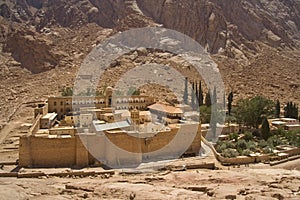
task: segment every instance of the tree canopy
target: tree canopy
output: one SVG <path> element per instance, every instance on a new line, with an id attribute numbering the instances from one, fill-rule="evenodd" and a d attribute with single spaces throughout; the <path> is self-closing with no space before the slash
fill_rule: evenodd
<path id="1" fill-rule="evenodd" d="M 236 118 L 238 122 L 238 123 L 243 124 L 247 126 L 258 128 L 259 126 L 262 122 L 263 118 L 266 117 L 270 116 L 273 112 L 274 108 L 274 102 L 270 100 L 260 96 L 257 96 L 251 99 L 243 99 L 238 101 L 237 105 Z"/>

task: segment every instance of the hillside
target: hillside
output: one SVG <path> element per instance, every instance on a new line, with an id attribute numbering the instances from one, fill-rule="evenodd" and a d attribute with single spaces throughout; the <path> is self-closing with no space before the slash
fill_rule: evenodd
<path id="1" fill-rule="evenodd" d="M 0 0 L 0 7 L 0 112 L 0 124 L 3 124 L 16 114 L 24 112 L 28 115 L 27 111 L 22 104 L 46 98 L 48 95 L 57 94 L 63 86 L 72 86 L 78 69 L 85 56 L 98 44 L 106 38 L 117 32 L 139 27 L 154 26 L 160 26 L 182 32 L 196 40 L 211 53 L 214 60 L 218 64 L 228 92 L 232 89 L 238 98 L 261 94 L 275 100 L 300 102 L 300 47 L 300 0 L 269 0 L 211 0 L 207 1 L 201 0 L 192 1 L 188 0 L 36 0 Z M 109 72 L 104 84 L 111 85 L 125 71 L 133 67 L 125 56 L 120 65 Z M 163 92 L 154 87 L 148 87 L 145 91 L 163 98 Z M 145 61 L 157 58 L 153 53 L 149 52 L 140 59 Z"/>

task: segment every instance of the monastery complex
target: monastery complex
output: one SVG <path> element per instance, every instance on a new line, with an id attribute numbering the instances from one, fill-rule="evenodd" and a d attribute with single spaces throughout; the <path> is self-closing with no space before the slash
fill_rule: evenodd
<path id="1" fill-rule="evenodd" d="M 189 119 L 184 118 L 184 113 L 190 111 L 186 106 L 174 106 L 156 103 L 153 98 L 143 95 L 121 96 L 113 97 L 113 89 L 108 86 L 104 96 L 98 97 L 89 97 L 85 96 L 75 97 L 49 97 L 47 102 L 38 105 L 34 111 L 35 121 L 29 132 L 29 134 L 20 138 L 19 161 L 20 166 L 25 167 L 82 167 L 94 165 L 100 165 L 117 167 L 126 166 L 133 166 L 141 163 L 176 158 L 186 155 L 198 155 L 201 147 L 201 138 L 203 133 L 197 115 Z M 176 140 L 176 144 L 171 143 Z"/>

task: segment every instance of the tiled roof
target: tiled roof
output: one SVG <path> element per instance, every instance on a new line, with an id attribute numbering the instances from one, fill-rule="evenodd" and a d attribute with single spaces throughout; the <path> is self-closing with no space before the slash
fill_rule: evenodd
<path id="1" fill-rule="evenodd" d="M 179 108 L 176 107 L 163 104 L 162 104 L 156 103 L 158 104 L 154 104 L 150 106 L 147 107 L 151 110 L 154 110 L 167 113 L 172 114 L 183 114 L 183 111 Z"/>

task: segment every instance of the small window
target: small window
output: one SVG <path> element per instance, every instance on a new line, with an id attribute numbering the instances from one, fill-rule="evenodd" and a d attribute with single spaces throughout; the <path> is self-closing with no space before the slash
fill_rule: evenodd
<path id="1" fill-rule="evenodd" d="M 57 104 L 55 100 L 54 102 L 54 106 L 58 105 Z"/>
<path id="2" fill-rule="evenodd" d="M 61 100 L 60 104 L 63 105 L 63 102 Z"/>

